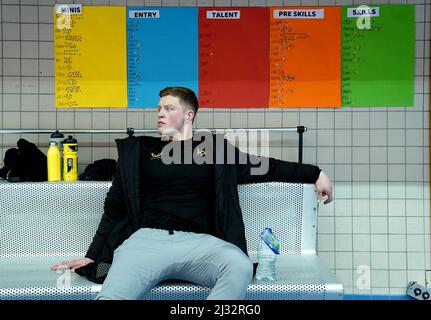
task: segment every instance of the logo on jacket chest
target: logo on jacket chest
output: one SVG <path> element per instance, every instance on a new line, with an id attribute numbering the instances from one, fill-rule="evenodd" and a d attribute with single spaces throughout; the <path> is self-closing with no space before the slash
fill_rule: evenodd
<path id="1" fill-rule="evenodd" d="M 163 152 L 157 153 L 151 152 L 150 155 L 150 160 L 161 160 L 162 158 Z M 198 146 L 195 150 L 197 156 L 204 157 L 206 155 L 206 151 L 205 148 L 201 149 Z"/>

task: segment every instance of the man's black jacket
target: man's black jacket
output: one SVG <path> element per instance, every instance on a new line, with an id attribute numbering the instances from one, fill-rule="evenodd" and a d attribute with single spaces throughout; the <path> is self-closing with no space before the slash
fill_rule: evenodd
<path id="1" fill-rule="evenodd" d="M 245 236 L 245 230 L 239 201 L 237 188 L 238 184 L 276 181 L 310 183 L 315 183 L 321 170 L 316 166 L 283 161 L 268 157 L 269 169 L 265 175 L 250 175 L 250 168 L 259 166 L 256 156 L 248 155 L 241 152 L 220 135 L 213 135 L 215 199 L 214 222 L 214 236 L 234 244 L 247 254 L 247 248 Z M 117 139 L 118 159 L 117 169 L 114 175 L 113 181 L 104 203 L 104 212 L 95 236 L 85 256 L 96 262 L 76 270 L 78 274 L 85 276 L 91 281 L 99 283 L 104 282 L 108 268 L 100 267 L 108 265 L 112 262 L 114 250 L 135 231 L 139 229 L 139 223 L 141 219 L 140 202 L 140 145 L 151 143 L 157 138 L 146 136 L 136 137 L 132 136 L 125 139 Z M 247 163 L 239 163 L 229 164 L 216 162 L 216 155 L 222 153 L 225 159 L 230 150 L 234 150 L 237 160 L 243 156 L 247 159 Z"/>

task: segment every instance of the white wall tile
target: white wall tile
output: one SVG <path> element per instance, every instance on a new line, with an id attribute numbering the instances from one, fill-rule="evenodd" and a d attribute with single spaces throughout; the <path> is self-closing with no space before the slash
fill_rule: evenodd
<path id="1" fill-rule="evenodd" d="M 352 144 L 352 131 L 350 130 L 344 130 L 339 129 L 335 130 L 335 146 L 351 146 Z"/>
<path id="2" fill-rule="evenodd" d="M 349 234 L 336 234 L 335 237 L 335 247 L 336 251 L 352 251 L 353 245 L 352 233 Z"/>
<path id="3" fill-rule="evenodd" d="M 353 265 L 353 257 L 352 252 L 336 252 L 335 255 L 335 260 L 336 268 L 339 269 L 352 269 Z"/>
<path id="4" fill-rule="evenodd" d="M 415 234 L 410 234 L 406 237 L 407 239 L 407 251 L 412 252 L 421 252 L 423 253 L 425 249 L 425 236 L 422 234 L 413 235 Z"/>
<path id="5" fill-rule="evenodd" d="M 38 60 L 36 59 L 21 59 L 21 75 L 26 76 L 38 76 L 39 69 L 38 66 Z"/>
<path id="6" fill-rule="evenodd" d="M 394 199 L 401 199 L 405 197 L 405 184 L 402 182 L 394 182 L 388 184 L 388 198 L 391 198 L 390 203 L 394 204 L 393 207 L 395 207 L 397 203 L 398 204 L 402 205 L 403 209 L 401 214 L 404 215 L 405 211 L 405 205 L 404 200 L 391 200 Z M 401 208 L 397 211 L 401 212 Z"/>
<path id="7" fill-rule="evenodd" d="M 333 234 L 335 229 L 335 224 L 334 217 L 331 217 L 321 216 L 321 208 L 319 211 L 318 226 L 318 232 L 321 234 Z"/>
<path id="8" fill-rule="evenodd" d="M 38 96 L 34 94 L 27 94 L 21 96 L 21 111 L 38 111 Z"/>
<path id="9" fill-rule="evenodd" d="M 406 198 L 409 199 L 418 199 L 418 198 L 422 199 L 424 196 L 424 187 L 422 182 L 406 182 Z"/>
<path id="10" fill-rule="evenodd" d="M 39 60 L 39 72 L 41 76 L 54 76 L 54 61 L 52 60 Z"/>
<path id="11" fill-rule="evenodd" d="M 374 270 L 385 270 L 389 268 L 389 256 L 388 252 L 371 252 L 371 269 Z"/>
<path id="12" fill-rule="evenodd" d="M 370 185 L 370 196 L 372 199 L 387 198 L 388 194 L 388 188 L 387 183 L 383 182 L 374 182 L 374 183 Z"/>
<path id="13" fill-rule="evenodd" d="M 387 130 L 381 129 L 370 129 L 369 134 L 371 138 L 370 141 L 370 145 L 373 146 L 379 147 L 382 146 L 387 146 L 388 134 Z"/>
<path id="14" fill-rule="evenodd" d="M 368 255 L 371 247 L 370 242 L 370 236 L 369 234 L 353 234 L 353 253 L 357 253 L 361 251 L 366 252 Z M 355 220 L 363 219 L 366 220 L 365 218 L 361 217 L 353 217 L 354 223 L 353 228 L 353 232 L 355 233 L 356 230 L 361 231 L 360 226 L 359 224 L 355 225 Z M 369 231 L 369 224 L 368 222 L 366 226 L 364 223 L 365 228 L 361 230 L 365 230 L 365 233 L 367 233 L 367 228 Z M 358 229 L 355 228 L 358 227 Z"/>
<path id="15" fill-rule="evenodd" d="M 20 60 L 18 59 L 3 59 L 3 75 L 8 76 L 19 76 L 21 71 L 20 62 Z"/>
<path id="16" fill-rule="evenodd" d="M 404 294 L 407 282 L 407 273 L 404 269 L 404 271 L 398 270 L 389 270 L 390 287 L 403 288 L 404 288 Z"/>
<path id="17" fill-rule="evenodd" d="M 342 284 L 343 282 L 343 286 L 347 287 L 351 287 L 353 284 L 353 275 L 352 270 L 337 270 L 336 273 L 336 275 L 339 281 L 341 281 Z"/>
<path id="18" fill-rule="evenodd" d="M 376 234 L 386 234 L 388 231 L 388 227 L 387 218 L 385 217 L 371 217 L 370 219 L 371 233 Z"/>
<path id="19" fill-rule="evenodd" d="M 423 138 L 423 132 L 422 130 L 414 129 L 406 129 L 405 132 L 405 137 L 406 135 L 405 141 L 407 146 L 423 146 L 424 139 Z"/>
<path id="20" fill-rule="evenodd" d="M 74 121 L 74 113 L 58 113 L 57 118 L 57 126 L 58 128 L 67 129 L 74 129 L 75 126 Z"/>
<path id="21" fill-rule="evenodd" d="M 352 167 L 353 175 L 352 177 L 354 182 L 361 182 L 369 181 L 370 179 L 370 167 L 369 165 L 365 165 L 360 164 L 356 165 L 353 165 Z"/>
<path id="22" fill-rule="evenodd" d="M 335 147 L 334 150 L 335 154 L 334 155 L 334 162 L 337 163 L 343 163 L 343 164 L 352 162 L 352 155 L 351 148 L 347 147 Z"/>
<path id="23" fill-rule="evenodd" d="M 406 220 L 407 220 L 406 223 L 407 223 L 406 228 L 407 234 L 424 234 L 424 221 L 423 217 L 407 217 Z"/>
<path id="24" fill-rule="evenodd" d="M 317 115 L 317 128 L 320 129 L 333 129 L 335 126 L 335 112 L 331 111 L 319 111 Z"/>
<path id="25" fill-rule="evenodd" d="M 372 116 L 370 116 L 370 128 L 377 129 L 383 129 L 387 128 L 387 117 L 388 117 L 386 112 L 373 112 Z"/>
<path id="26" fill-rule="evenodd" d="M 421 252 L 407 252 L 407 263 L 408 269 L 413 270 L 424 270 L 425 268 L 425 255 Z"/>
<path id="27" fill-rule="evenodd" d="M 422 164 L 424 161 L 424 148 L 422 147 L 406 147 L 406 163 L 409 164 Z"/>
<path id="28" fill-rule="evenodd" d="M 333 194 L 337 201 L 341 199 L 351 199 L 352 195 L 352 187 L 351 183 L 347 183 L 337 182 L 333 184 Z M 339 166 L 337 166 L 337 168 L 335 172 L 338 172 L 339 168 Z"/>
<path id="29" fill-rule="evenodd" d="M 22 22 L 21 27 L 21 40 L 24 40 L 37 41 L 39 36 L 38 35 L 38 28 L 37 30 L 38 24 L 33 24 L 27 23 L 29 24 L 23 24 Z"/>
<path id="30" fill-rule="evenodd" d="M 388 128 L 393 129 L 405 128 L 405 113 L 402 111 L 398 111 L 400 112 L 392 112 L 388 113 Z"/>
<path id="31" fill-rule="evenodd" d="M 91 117 L 91 113 L 85 112 L 75 112 L 74 114 L 75 118 L 74 120 L 75 125 L 75 129 L 90 129 L 91 127 L 92 120 Z"/>
<path id="32" fill-rule="evenodd" d="M 39 40 L 42 41 L 54 41 L 54 28 L 52 24 L 39 24 Z"/>
<path id="33" fill-rule="evenodd" d="M 424 166 L 422 165 L 407 164 L 406 167 L 406 181 L 411 181 L 409 182 L 416 181 L 423 181 L 424 177 Z"/>
<path id="34" fill-rule="evenodd" d="M 2 105 L 3 103 L 3 110 L 6 111 L 19 111 L 21 106 L 20 101 L 20 95 L 18 94 L 3 94 Z M 4 119 L 5 121 L 5 116 Z"/>
<path id="35" fill-rule="evenodd" d="M 338 233 L 352 233 L 352 217 L 336 217 L 335 220 L 335 232 Z"/>
<path id="36" fill-rule="evenodd" d="M 336 201 L 335 210 L 335 215 L 338 216 L 351 216 L 352 214 L 352 201 L 350 200 L 339 199 Z"/>
<path id="37" fill-rule="evenodd" d="M 388 237 L 387 235 L 383 235 L 375 234 L 376 235 L 371 235 L 371 251 L 382 252 L 387 252 L 388 250 Z"/>
<path id="38" fill-rule="evenodd" d="M 317 137 L 317 145 L 320 146 L 333 146 L 334 144 L 334 131 L 332 130 L 321 130 L 320 129 L 319 134 Z"/>
<path id="39" fill-rule="evenodd" d="M 353 215 L 356 216 L 369 216 L 369 206 L 368 202 L 363 200 L 364 199 L 353 199 L 353 206 L 352 204 L 353 210 Z"/>
<path id="40" fill-rule="evenodd" d="M 38 21 L 38 7 L 36 6 L 27 6 L 23 5 L 20 7 L 21 11 L 21 22 L 24 23 L 37 23 Z"/>
<path id="41" fill-rule="evenodd" d="M 20 42 L 18 41 L 4 41 L 3 44 L 3 57 L 6 58 L 19 58 L 20 56 L 21 51 L 20 48 Z"/>
<path id="42" fill-rule="evenodd" d="M 405 234 L 406 230 L 406 218 L 404 217 L 394 217 L 390 216 L 388 219 L 389 234 Z"/>
<path id="43" fill-rule="evenodd" d="M 388 129 L 388 146 L 404 146 L 406 141 L 405 132 L 404 130 L 400 129 Z"/>
<path id="44" fill-rule="evenodd" d="M 40 89 L 39 87 L 40 93 L 47 94 L 54 94 L 54 77 L 40 77 L 39 79 Z"/>
<path id="45" fill-rule="evenodd" d="M 336 165 L 336 169 L 333 178 L 333 180 L 339 182 L 339 181 L 350 182 L 352 181 L 352 166 L 350 165 Z M 350 190 L 351 192 L 351 188 L 350 186 Z"/>
<path id="46" fill-rule="evenodd" d="M 369 237 L 370 229 L 370 218 L 368 217 L 362 216 L 364 217 L 359 216 L 355 216 L 352 218 L 353 224 L 353 233 L 356 234 L 368 234 L 365 236 Z M 368 248 L 369 250 L 369 246 L 367 246 Z M 369 245 L 369 240 L 368 243 Z"/>
<path id="47" fill-rule="evenodd" d="M 388 163 L 396 164 L 405 163 L 405 147 L 389 147 L 387 148 L 388 156 Z"/>
<path id="48" fill-rule="evenodd" d="M 57 120 L 56 119 L 56 113 L 54 112 L 38 112 L 39 120 L 39 128 L 42 129 L 50 129 L 56 127 Z"/>
<path id="49" fill-rule="evenodd" d="M 406 250 L 406 235 L 402 234 L 390 234 L 389 237 L 389 252 L 405 252 Z"/>
<path id="50" fill-rule="evenodd" d="M 56 110 L 55 107 L 55 100 L 53 95 L 49 95 L 43 94 L 45 95 L 39 95 L 39 110 L 48 111 L 52 111 Z"/>
<path id="51" fill-rule="evenodd" d="M 360 130 L 353 130 L 352 141 L 353 139 L 353 146 L 368 146 L 370 143 L 370 132 L 371 131 L 362 129 Z M 374 135 L 373 138 L 374 139 L 375 139 Z"/>
<path id="52" fill-rule="evenodd" d="M 38 93 L 38 78 L 36 77 L 27 76 L 25 77 L 21 77 L 21 92 L 25 94 L 32 93 Z"/>
<path id="53" fill-rule="evenodd" d="M 368 164 L 370 161 L 370 156 L 369 147 L 353 147 L 352 150 L 353 154 L 352 158 L 353 156 L 352 162 L 356 164 Z"/>
<path id="54" fill-rule="evenodd" d="M 17 5 L 2 5 L 1 12 L 2 21 L 5 22 L 20 22 L 20 7 Z"/>
<path id="55" fill-rule="evenodd" d="M 16 23 L 2 23 L 3 40 L 20 40 L 20 24 Z"/>
<path id="56" fill-rule="evenodd" d="M 397 165 L 388 165 L 388 181 L 391 182 L 400 182 L 405 181 L 406 177 L 405 166 L 396 164 Z"/>
<path id="57" fill-rule="evenodd" d="M 37 58 L 39 57 L 38 52 L 38 43 L 36 42 L 25 41 L 21 41 L 21 58 Z"/>
<path id="58" fill-rule="evenodd" d="M 18 129 L 21 127 L 20 122 L 20 112 L 3 112 L 3 128 L 6 129 Z M 4 137 L 4 141 L 3 141 L 5 144 L 5 138 L 7 137 Z"/>
<path id="59" fill-rule="evenodd" d="M 390 252 L 389 255 L 389 266 L 390 270 L 405 270 L 407 265 L 407 254 L 404 252 Z"/>
<path id="60" fill-rule="evenodd" d="M 27 129 L 27 128 L 30 129 L 38 128 L 38 113 L 36 112 L 21 112 L 21 127 Z"/>
<path id="61" fill-rule="evenodd" d="M 370 165 L 370 181 L 374 182 L 378 182 L 387 181 L 388 177 L 387 166 L 386 164 L 379 165 L 381 164 L 372 164 L 374 165 Z"/>
<path id="62" fill-rule="evenodd" d="M 14 77 L 5 76 L 3 79 L 4 79 L 3 84 L 3 93 L 8 93 L 19 94 L 21 89 L 20 79 L 21 78 L 16 76 Z"/>
<path id="63" fill-rule="evenodd" d="M 389 272 L 386 270 L 371 270 L 371 283 L 372 287 L 377 287 L 375 288 L 382 287 L 388 287 L 389 283 Z"/>
<path id="64" fill-rule="evenodd" d="M 124 113 L 110 113 L 110 128 L 117 129 L 126 129 L 126 114 Z"/>
<path id="65" fill-rule="evenodd" d="M 424 284 L 425 286 L 425 276 L 423 270 L 408 270 L 407 273 L 407 278 L 408 282 L 413 281 L 415 281 L 421 284 Z"/>
<path id="66" fill-rule="evenodd" d="M 422 217 L 424 214 L 424 207 L 423 200 L 419 200 L 407 199 L 406 202 L 406 215 L 409 216 L 417 216 Z"/>
<path id="67" fill-rule="evenodd" d="M 329 251 L 333 252 L 335 249 L 335 236 L 332 234 L 319 234 L 317 244 L 318 242 L 318 250 L 321 251 Z"/>
<path id="68" fill-rule="evenodd" d="M 368 129 L 370 120 L 369 119 L 369 113 L 365 112 L 358 112 L 354 111 L 353 114 L 353 128 L 356 129 Z"/>
<path id="69" fill-rule="evenodd" d="M 38 9 L 38 19 L 39 23 L 53 23 L 53 7 L 49 6 L 39 6 Z"/>

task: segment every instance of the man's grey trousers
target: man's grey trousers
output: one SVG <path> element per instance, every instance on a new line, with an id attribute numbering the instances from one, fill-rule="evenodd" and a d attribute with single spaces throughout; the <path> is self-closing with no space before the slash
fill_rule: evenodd
<path id="1" fill-rule="evenodd" d="M 163 280 L 172 279 L 184 280 L 213 288 L 207 299 L 227 300 L 236 300 L 244 298 L 253 274 L 252 264 L 248 257 L 236 246 L 211 235 L 198 233 L 174 231 L 172 235 L 166 230 L 143 228 L 137 231 L 119 247 L 115 251 L 112 265 L 97 299 L 138 299 Z"/>

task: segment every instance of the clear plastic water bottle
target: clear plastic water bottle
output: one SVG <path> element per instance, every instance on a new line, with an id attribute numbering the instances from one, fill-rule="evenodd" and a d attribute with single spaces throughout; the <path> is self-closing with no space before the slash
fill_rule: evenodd
<path id="1" fill-rule="evenodd" d="M 255 278 L 257 280 L 276 281 L 276 262 L 279 251 L 280 244 L 278 240 L 272 232 L 271 228 L 266 227 L 260 235 L 261 241 L 260 239 L 257 255 L 258 260 L 258 264 Z"/>

